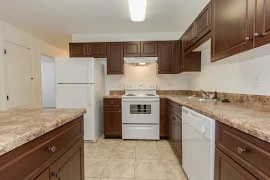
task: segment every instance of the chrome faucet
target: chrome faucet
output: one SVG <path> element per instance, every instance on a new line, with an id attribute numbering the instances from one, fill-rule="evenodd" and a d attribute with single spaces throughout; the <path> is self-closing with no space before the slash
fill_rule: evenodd
<path id="1" fill-rule="evenodd" d="M 199 90 L 202 92 L 204 100 L 205 99 L 209 99 L 210 97 L 210 95 L 204 91 L 203 90 Z"/>

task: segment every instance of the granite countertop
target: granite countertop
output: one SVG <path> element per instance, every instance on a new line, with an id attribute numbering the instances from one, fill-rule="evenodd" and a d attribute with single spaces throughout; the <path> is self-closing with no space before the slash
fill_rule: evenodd
<path id="1" fill-rule="evenodd" d="M 104 96 L 103 98 L 122 98 L 122 95 L 106 95 L 108 96 Z"/>
<path id="2" fill-rule="evenodd" d="M 67 123 L 81 116 L 86 113 L 86 109 L 65 109 L 43 108 L 20 108 L 16 109 L 8 110 L 4 111 L 0 111 L 0 156 L 30 141 Z"/>
<path id="3" fill-rule="evenodd" d="M 244 132 L 260 139 L 269 143 L 270 143 L 270 108 L 265 108 L 255 107 L 251 105 L 247 105 L 239 103 L 223 103 L 219 101 L 205 101 L 201 102 L 195 99 L 189 99 L 188 96 L 180 96 L 162 95 L 161 98 L 166 98 L 172 101 L 182 105 L 204 115 L 218 121 Z"/>

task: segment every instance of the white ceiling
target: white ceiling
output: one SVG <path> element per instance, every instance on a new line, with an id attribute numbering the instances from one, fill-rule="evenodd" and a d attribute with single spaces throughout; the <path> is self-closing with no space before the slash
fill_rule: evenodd
<path id="1" fill-rule="evenodd" d="M 53 45 L 65 50 L 68 51 L 68 44 L 71 40 L 71 34 L 102 34 L 125 33 L 161 32 L 184 32 L 190 24 L 210 0 L 147 0 L 146 21 L 137 23 L 131 21 L 130 18 L 128 4 L 128 0 L 0 0 L 0 19 L 34 35 L 35 36 L 48 42 L 51 41 Z"/>

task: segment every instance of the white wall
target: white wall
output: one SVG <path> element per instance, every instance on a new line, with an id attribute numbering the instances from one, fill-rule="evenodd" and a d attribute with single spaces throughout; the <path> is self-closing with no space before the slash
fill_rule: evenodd
<path id="1" fill-rule="evenodd" d="M 115 42 L 128 41 L 155 41 L 160 40 L 158 41 L 165 40 L 176 40 L 180 38 L 183 33 L 184 32 L 150 32 L 148 33 L 131 33 L 111 34 L 72 34 L 72 42 L 112 42 L 117 41 Z"/>
<path id="2" fill-rule="evenodd" d="M 26 47 L 31 49 L 31 58 L 33 65 L 34 88 L 34 103 L 36 107 L 41 107 L 42 105 L 41 80 L 41 54 L 43 54 L 47 55 L 51 57 L 68 57 L 68 52 L 66 52 L 58 48 L 33 36 L 14 27 L 13 26 L 2 21 L 0 21 L 0 40 L 1 38 L 0 45 L 1 50 L 0 55 L 0 109 L 6 109 L 5 105 L 6 101 L 4 98 L 5 97 L 4 86 L 4 79 L 3 74 L 1 74 L 3 71 L 3 65 L 2 67 L 3 59 L 3 54 L 2 56 L 3 48 L 3 40 Z"/>
<path id="3" fill-rule="evenodd" d="M 195 90 L 202 89 L 208 91 L 213 91 L 235 93 L 251 94 L 264 95 L 270 95 L 270 73 L 269 69 L 270 65 L 270 55 L 266 55 L 259 57 L 264 54 L 270 53 L 270 45 L 266 45 L 259 48 L 254 49 L 251 51 L 246 52 L 212 63 L 210 61 L 210 47 L 208 47 L 202 51 L 202 69 L 200 73 L 192 74 L 187 77 L 188 83 L 188 89 Z M 260 87 L 255 87 L 253 82 L 255 77 L 257 77 L 260 79 L 261 83 Z M 257 58 L 253 57 L 257 56 Z"/>
<path id="4" fill-rule="evenodd" d="M 187 83 L 186 76 L 180 75 L 157 75 L 156 72 L 156 64 L 149 64 L 146 66 L 135 66 L 130 64 L 125 66 L 125 75 L 107 75 L 106 69 L 106 60 L 100 60 L 101 63 L 104 64 L 105 68 L 105 95 L 108 95 L 110 90 L 124 90 L 124 85 L 131 85 L 135 86 L 140 85 L 157 85 L 157 88 L 163 90 L 186 90 L 187 88 Z"/>
<path id="5" fill-rule="evenodd" d="M 44 55 L 41 55 L 41 66 L 42 92 L 42 107 L 56 107 L 56 75 L 55 62 L 54 58 L 49 57 Z"/>

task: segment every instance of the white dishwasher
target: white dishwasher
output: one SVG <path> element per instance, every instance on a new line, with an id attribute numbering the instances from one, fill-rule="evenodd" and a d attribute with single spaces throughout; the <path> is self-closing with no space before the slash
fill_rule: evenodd
<path id="1" fill-rule="evenodd" d="M 183 168 L 189 180 L 214 180 L 214 158 L 215 152 L 214 154 L 215 146 L 215 124 L 214 120 L 207 117 L 185 107 L 183 107 L 182 110 L 182 160 Z"/>

